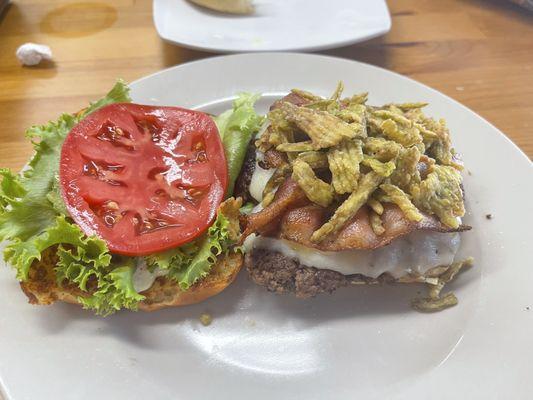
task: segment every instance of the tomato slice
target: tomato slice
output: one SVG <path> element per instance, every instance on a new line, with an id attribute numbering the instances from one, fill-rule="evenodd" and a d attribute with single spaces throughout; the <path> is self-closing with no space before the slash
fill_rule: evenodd
<path id="1" fill-rule="evenodd" d="M 223 148 L 216 125 L 208 115 L 200 112 L 174 107 L 159 107 L 127 103 L 105 106 L 86 117 L 70 131 L 62 147 L 60 163 L 60 181 L 63 199 L 71 216 L 87 235 L 95 234 L 105 240 L 110 250 L 115 253 L 134 256 L 151 254 L 179 246 L 192 240 L 202 234 L 210 225 L 215 217 L 217 208 L 223 199 L 227 184 L 227 167 Z"/>

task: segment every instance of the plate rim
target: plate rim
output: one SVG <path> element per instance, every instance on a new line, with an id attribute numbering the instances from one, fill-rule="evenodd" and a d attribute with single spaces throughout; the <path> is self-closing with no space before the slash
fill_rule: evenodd
<path id="1" fill-rule="evenodd" d="M 392 26 L 392 21 L 389 7 L 386 1 L 382 0 L 385 7 L 386 15 L 386 22 L 385 26 L 369 35 L 339 41 L 335 41 L 325 44 L 319 45 L 291 46 L 281 47 L 277 46 L 266 48 L 257 49 L 249 46 L 236 48 L 232 48 L 225 46 L 204 46 L 174 39 L 166 35 L 157 17 L 158 13 L 157 8 L 161 6 L 161 0 L 153 0 L 152 7 L 152 19 L 158 35 L 166 42 L 175 45 L 182 46 L 189 49 L 209 52 L 214 53 L 230 54 L 237 53 L 256 53 L 279 52 L 292 52 L 297 51 L 310 52 L 343 47 L 367 41 L 383 35 L 389 32 Z"/>

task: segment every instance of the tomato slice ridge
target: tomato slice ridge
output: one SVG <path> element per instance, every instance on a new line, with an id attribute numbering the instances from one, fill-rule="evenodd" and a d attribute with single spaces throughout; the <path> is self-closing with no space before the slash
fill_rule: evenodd
<path id="1" fill-rule="evenodd" d="M 175 247 L 192 240 L 205 231 L 215 217 L 216 210 L 223 198 L 227 183 L 227 170 L 223 147 L 216 126 L 210 117 L 200 112 L 174 107 L 159 107 L 130 104 L 112 104 L 89 115 L 71 130 L 63 145 L 60 164 L 60 180 L 63 198 L 71 216 L 87 235 L 96 234 L 106 241 L 111 251 L 128 255 L 145 255 Z"/>

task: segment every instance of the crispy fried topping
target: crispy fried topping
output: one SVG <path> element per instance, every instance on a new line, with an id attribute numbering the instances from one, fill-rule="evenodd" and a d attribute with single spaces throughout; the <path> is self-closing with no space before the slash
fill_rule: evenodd
<path id="1" fill-rule="evenodd" d="M 453 149 L 445 123 L 425 116 L 422 109 L 427 103 L 413 102 L 386 105 L 379 107 L 366 105 L 368 94 L 364 93 L 341 99 L 344 86 L 340 82 L 330 98 L 324 98 L 305 91 L 295 89 L 285 98 L 277 102 L 269 114 L 270 126 L 257 141 L 258 149 L 285 155 L 284 164 L 279 165 L 264 194 L 264 205 L 269 204 L 280 181 L 292 170 L 292 177 L 298 184 L 311 202 L 324 207 L 336 207 L 330 218 L 313 235 L 313 243 L 323 240 L 331 233 L 340 230 L 354 214 L 366 204 L 373 210 L 372 225 L 375 233 L 380 231 L 377 217 L 383 213 L 383 207 L 380 202 L 396 203 L 409 221 L 422 221 L 424 214 L 437 216 L 441 222 L 453 229 L 461 228 L 458 217 L 465 215 L 461 185 L 462 179 L 458 171 L 462 168 Z"/>

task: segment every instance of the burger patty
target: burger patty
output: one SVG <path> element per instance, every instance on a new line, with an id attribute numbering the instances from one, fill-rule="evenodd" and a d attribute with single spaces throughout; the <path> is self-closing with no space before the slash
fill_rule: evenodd
<path id="1" fill-rule="evenodd" d="M 376 279 L 365 277 L 359 274 L 353 275 L 344 275 L 338 272 L 330 270 L 317 268 L 300 264 L 297 260 L 289 258 L 278 252 L 265 249 L 255 249 L 246 254 L 245 259 L 245 264 L 251 278 L 256 284 L 266 287 L 269 291 L 279 293 L 294 293 L 296 297 L 303 298 L 313 297 L 321 293 L 332 293 L 337 289 L 352 284 L 364 284 L 377 283 L 386 280 L 385 275 Z"/>
<path id="2" fill-rule="evenodd" d="M 243 197 L 243 204 L 250 201 L 255 201 L 250 194 L 249 191 L 250 184 L 255 170 L 256 158 L 256 149 L 255 145 L 252 140 L 249 145 L 246 153 L 242 168 L 237 178 L 235 185 L 234 192 L 234 197 Z"/>

